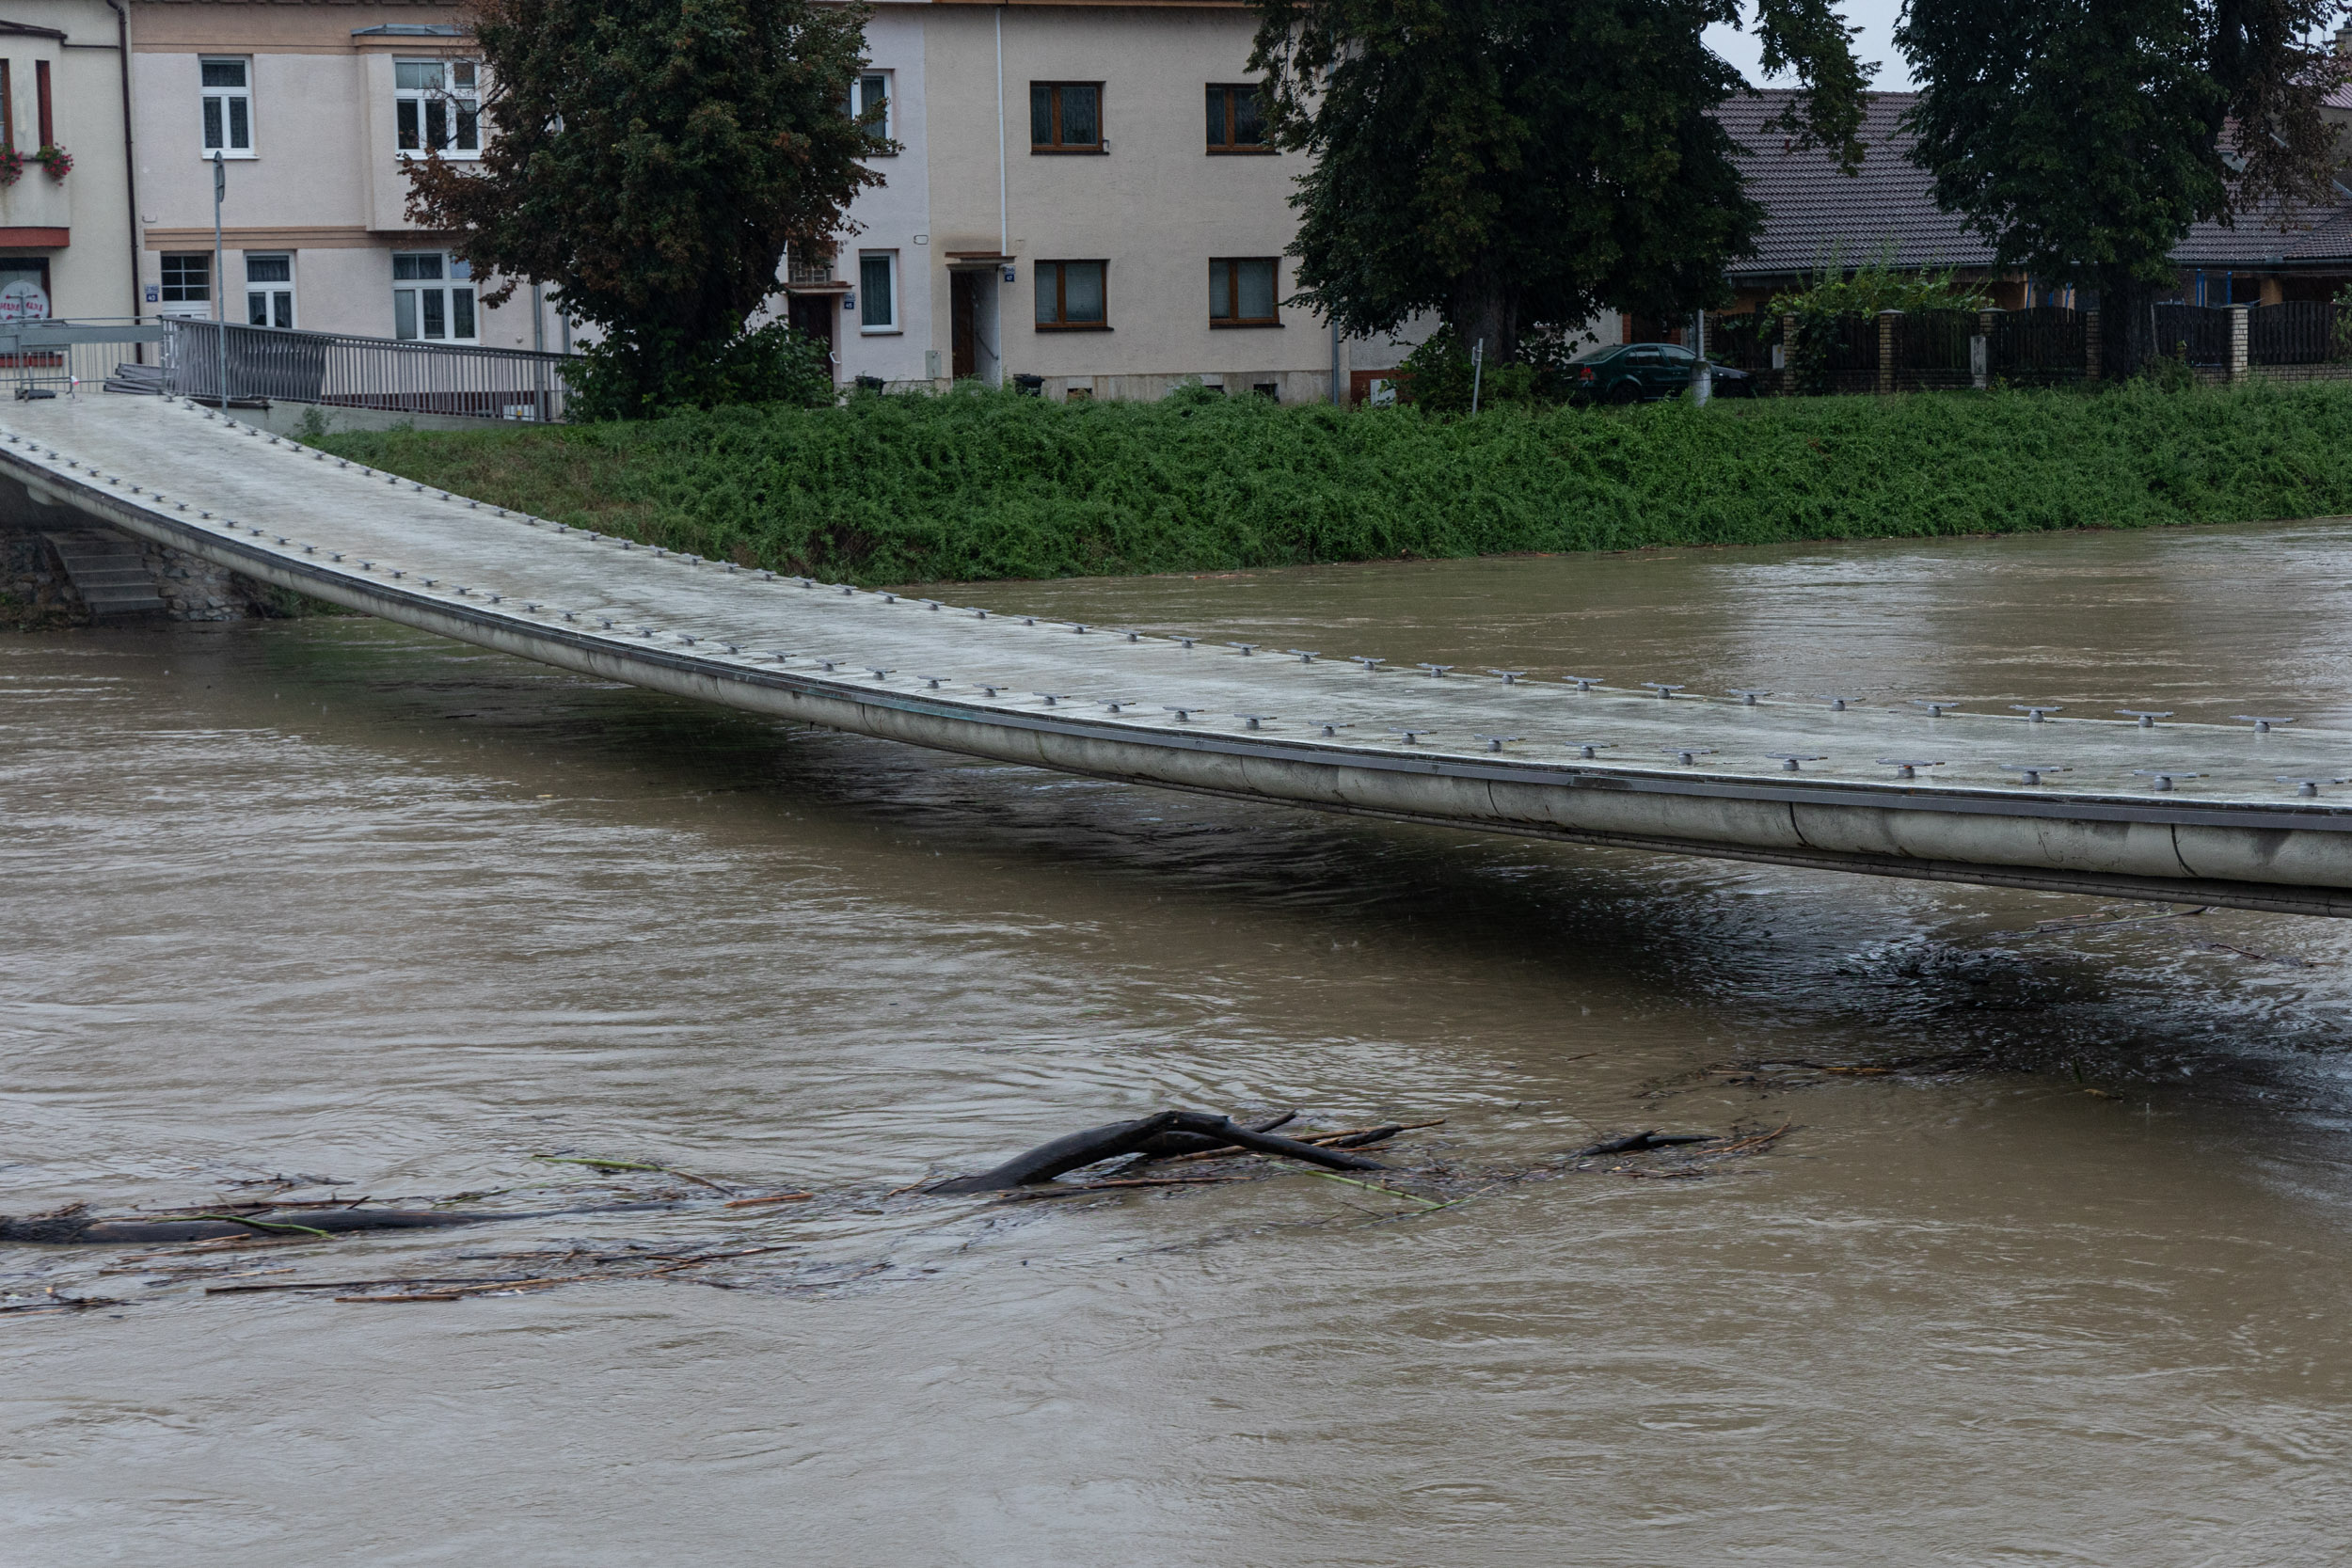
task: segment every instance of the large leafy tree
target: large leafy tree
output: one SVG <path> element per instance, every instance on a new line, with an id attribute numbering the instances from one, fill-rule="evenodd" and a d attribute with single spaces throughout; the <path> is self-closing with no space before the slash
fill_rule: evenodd
<path id="1" fill-rule="evenodd" d="M 1709 112 L 1745 83 L 1702 39 L 1709 24 L 1742 22 L 1740 0 L 1263 0 L 1254 56 L 1279 140 L 1315 158 L 1297 193 L 1301 293 L 1355 335 L 1391 331 L 1418 312 L 1437 310 L 1466 344 L 1484 340 L 1489 359 L 1513 360 L 1528 327 L 1580 323 L 1603 307 L 1665 314 L 1720 302 L 1726 261 L 1749 249 L 1764 214 L 1743 192 L 1730 138 Z M 1836 149 L 1850 168 L 1862 156 L 1856 135 L 1869 69 L 1853 58 L 1851 31 L 1824 0 L 1760 0 L 1756 19 L 1768 71 L 1794 73 L 1803 88 L 1781 132 Z"/>
<path id="2" fill-rule="evenodd" d="M 485 301 L 498 304 L 523 279 L 555 286 L 567 311 L 604 329 L 600 369 L 626 384 L 598 400 L 606 406 L 652 408 L 672 401 L 707 401 L 734 360 L 773 360 L 772 344 L 743 354 L 746 321 L 774 294 L 787 245 L 821 243 L 847 227 L 843 210 L 857 191 L 882 180 L 860 162 L 879 148 L 873 127 L 851 120 L 843 107 L 864 52 L 865 7 L 807 0 L 478 0 L 469 20 L 487 74 L 485 141 L 478 164 L 427 155 L 409 164 L 411 218 L 452 233 L 454 252 L 502 280 Z"/>
<path id="3" fill-rule="evenodd" d="M 2007 0 L 1911 0 L 1896 39 L 1924 88 L 1908 122 L 1919 136 L 1912 158 L 1933 174 L 1939 202 L 1968 216 L 2008 264 L 2099 291 L 2105 366 L 2127 375 L 2156 348 L 2153 304 L 2178 277 L 2169 257 L 2196 221 L 2293 220 L 2301 206 L 2337 201 L 2329 179 L 2337 140 L 2320 113 L 2325 94 L 2344 79 L 2345 62 L 2309 41 L 2344 9 L 2341 0 L 2074 0 L 2043 6 Z"/>

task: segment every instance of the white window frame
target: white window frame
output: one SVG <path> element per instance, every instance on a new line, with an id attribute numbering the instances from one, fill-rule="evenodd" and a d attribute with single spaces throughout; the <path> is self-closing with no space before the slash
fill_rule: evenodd
<path id="1" fill-rule="evenodd" d="M 294 276 L 294 253 L 290 251 L 248 251 L 242 256 L 246 276 L 245 289 L 245 319 L 247 325 L 260 325 L 276 329 L 293 330 L 298 326 L 297 302 Z M 284 279 L 256 279 L 252 276 L 256 261 L 286 262 Z M 254 324 L 252 320 L 254 300 L 258 297 L 263 301 L 264 322 Z"/>
<path id="2" fill-rule="evenodd" d="M 393 252 L 394 336 L 396 340 L 447 343 L 479 343 L 482 313 L 478 288 L 467 264 L 441 251 L 402 251 Z M 402 258 L 429 261 L 435 265 L 431 276 L 407 278 L 399 276 Z M 461 312 L 465 314 L 473 329 L 462 337 L 455 330 Z M 441 331 L 437 337 L 430 330 L 437 309 Z M 404 296 L 408 320 L 403 321 Z"/>
<path id="3" fill-rule="evenodd" d="M 199 156 L 208 162 L 217 150 L 227 161 L 257 158 L 253 96 L 253 60 L 248 56 L 218 55 L 199 55 Z M 239 66 L 244 77 L 244 86 L 232 87 L 203 85 L 204 67 L 216 64 Z M 232 127 L 231 103 L 243 103 L 245 115 L 246 145 L 240 148 L 230 143 Z M 216 103 L 220 118 L 222 145 L 216 149 L 207 142 L 209 132 L 204 120 Z"/>
<path id="4" fill-rule="evenodd" d="M 213 257 L 209 251 L 199 252 L 164 252 L 159 262 L 159 314 L 186 319 L 210 319 L 213 315 Z M 202 296 L 193 298 L 186 293 L 188 271 L 192 262 L 200 268 L 204 280 Z M 175 286 L 183 290 L 182 298 L 174 299 L 168 296 Z M 176 284 L 170 276 L 175 269 L 181 275 Z"/>
<path id="5" fill-rule="evenodd" d="M 395 122 L 394 151 L 402 159 L 421 158 L 429 149 L 430 110 L 438 103 L 442 106 L 451 141 L 436 150 L 448 161 L 476 161 L 481 155 L 482 131 L 482 64 L 478 60 L 457 57 L 395 57 L 393 61 Z M 442 86 L 404 87 L 399 84 L 405 68 L 430 68 L 439 71 Z M 455 145 L 469 106 L 473 119 L 473 144 L 469 149 Z M 400 145 L 412 123 L 417 146 L 412 149 Z M 460 74 L 470 75 L 470 90 L 460 91 L 455 84 Z"/>
<path id="6" fill-rule="evenodd" d="M 861 336 L 901 334 L 903 329 L 898 252 L 895 250 L 861 250 L 859 254 L 859 270 L 857 285 Z M 891 306 L 891 315 L 885 320 L 877 323 L 872 316 L 872 294 L 866 284 L 867 266 L 872 261 L 882 261 L 886 269 L 886 285 Z"/>
<path id="7" fill-rule="evenodd" d="M 855 121 L 868 109 L 867 87 L 870 80 L 880 79 L 883 116 L 874 132 L 884 140 L 895 139 L 896 86 L 894 71 L 866 68 L 851 81 L 849 104 L 850 117 Z"/>

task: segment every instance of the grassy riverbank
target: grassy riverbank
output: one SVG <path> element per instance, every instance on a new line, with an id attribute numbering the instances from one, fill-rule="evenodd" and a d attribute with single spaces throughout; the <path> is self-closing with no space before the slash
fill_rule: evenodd
<path id="1" fill-rule="evenodd" d="M 2143 389 L 1802 399 L 1599 411 L 1505 409 L 1451 421 L 1403 410 L 1354 412 L 1197 395 L 1155 404 L 1052 404 L 1006 394 L 856 398 L 841 409 L 728 409 L 637 424 L 333 436 L 322 444 L 373 466 L 506 506 L 707 555 L 867 583 L 1229 569 L 1336 561 L 2239 521 L 2352 513 L 2352 384 L 2160 392 Z"/>

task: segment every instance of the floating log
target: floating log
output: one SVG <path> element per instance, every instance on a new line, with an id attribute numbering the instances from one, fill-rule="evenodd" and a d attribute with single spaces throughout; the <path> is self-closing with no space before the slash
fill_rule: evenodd
<path id="1" fill-rule="evenodd" d="M 1168 1111 L 1150 1117 L 1085 1130 L 1043 1144 L 990 1171 L 943 1183 L 930 1190 L 941 1195 L 993 1192 L 1049 1181 L 1066 1172 L 1107 1159 L 1144 1151 L 1153 1141 L 1175 1132 L 1215 1140 L 1208 1148 L 1231 1146 L 1340 1170 L 1388 1170 L 1375 1161 L 1245 1128 L 1226 1117 L 1198 1112 Z"/>
<path id="2" fill-rule="evenodd" d="M 1713 1135 L 1663 1133 L 1654 1131 L 1645 1131 L 1604 1140 L 1578 1150 L 1567 1156 L 1572 1159 L 1715 1141 Z"/>

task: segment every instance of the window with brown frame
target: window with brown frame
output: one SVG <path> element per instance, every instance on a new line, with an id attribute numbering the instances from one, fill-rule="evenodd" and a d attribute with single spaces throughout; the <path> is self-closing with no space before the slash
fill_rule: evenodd
<path id="1" fill-rule="evenodd" d="M 1268 153 L 1276 150 L 1267 142 L 1259 86 L 1252 84 L 1209 85 L 1206 88 L 1207 150 L 1212 153 Z"/>
<path id="2" fill-rule="evenodd" d="M 1210 321 L 1213 327 L 1278 326 L 1279 260 L 1274 258 L 1216 259 L 1210 261 Z"/>
<path id="3" fill-rule="evenodd" d="M 52 89 L 50 63 L 46 61 L 35 61 L 38 129 L 40 147 L 47 148 L 55 145 Z"/>
<path id="4" fill-rule="evenodd" d="M 1101 83 L 1031 83 L 1032 153 L 1099 153 L 1105 150 L 1102 133 Z"/>
<path id="5" fill-rule="evenodd" d="M 15 148 L 14 135 L 13 100 L 10 62 L 0 58 L 0 146 L 11 150 Z"/>
<path id="6" fill-rule="evenodd" d="M 1102 261 L 1041 261 L 1034 265 L 1035 324 L 1039 330 L 1107 330 L 1106 288 L 1106 263 Z"/>

